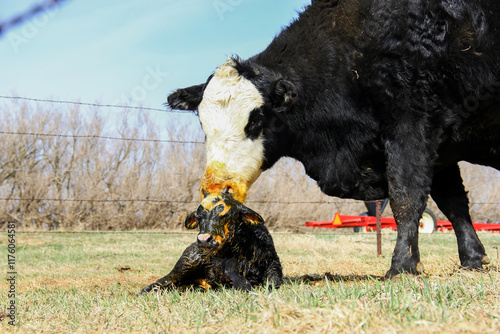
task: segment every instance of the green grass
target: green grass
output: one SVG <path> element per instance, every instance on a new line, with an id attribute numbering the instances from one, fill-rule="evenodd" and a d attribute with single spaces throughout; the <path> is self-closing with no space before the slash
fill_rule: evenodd
<path id="1" fill-rule="evenodd" d="M 497 252 L 500 242 L 500 234 L 479 234 L 493 264 L 484 272 L 459 271 L 455 237 L 450 232 L 421 236 L 421 252 L 426 271 L 421 277 L 402 276 L 393 281 L 379 279 L 390 266 L 390 257 L 396 234 L 388 231 L 383 234 L 383 257 L 376 257 L 375 234 L 339 234 L 326 232 L 308 235 L 279 233 L 272 234 L 286 274 L 292 276 L 331 273 L 330 278 L 312 282 L 290 281 L 274 292 L 259 288 L 249 293 L 230 290 L 173 292 L 136 297 L 136 293 L 143 287 L 169 272 L 185 247 L 196 239 L 193 233 L 132 232 L 104 233 L 17 233 L 17 324 L 13 329 L 3 320 L 0 324 L 0 332 L 10 331 L 41 333 L 146 332 L 254 333 L 312 332 L 363 332 L 372 333 L 389 332 L 451 332 L 500 333 L 500 267 Z M 7 301 L 7 282 L 1 285 L 0 304 L 4 308 Z M 1 240 L 4 251 L 7 241 L 6 237 Z"/>

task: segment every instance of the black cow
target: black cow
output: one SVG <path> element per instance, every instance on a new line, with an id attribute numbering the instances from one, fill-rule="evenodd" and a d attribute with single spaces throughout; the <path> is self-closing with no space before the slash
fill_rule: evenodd
<path id="1" fill-rule="evenodd" d="M 398 227 L 397 240 L 388 277 L 403 272 L 422 273 L 418 243 L 418 228 L 429 194 L 452 223 L 456 234 L 462 267 L 476 269 L 489 262 L 484 249 L 473 228 L 468 210 L 468 202 L 457 163 L 462 160 L 500 169 L 500 0 L 363 0 L 325 1 L 316 0 L 303 11 L 300 16 L 279 34 L 264 51 L 246 60 L 231 58 L 203 84 L 176 91 L 167 98 L 171 108 L 197 111 L 207 142 L 207 168 L 201 184 L 201 196 L 224 190 L 231 191 L 238 200 L 243 201 L 249 188 L 262 171 L 271 167 L 280 157 L 289 156 L 302 162 L 308 175 L 316 180 L 322 191 L 328 195 L 367 201 L 389 197 Z"/>
<path id="2" fill-rule="evenodd" d="M 223 286 L 244 290 L 248 290 L 257 285 L 270 285 L 279 288 L 283 279 L 281 263 L 275 249 L 272 238 L 266 227 L 261 216 L 234 199 L 230 193 L 215 193 L 206 197 L 202 202 L 197 211 L 192 213 L 186 218 L 185 225 L 188 229 L 201 228 L 196 241 L 186 249 L 169 274 L 141 290 L 141 295 L 154 290 L 173 289 L 188 286 L 200 287 L 206 290 Z"/>

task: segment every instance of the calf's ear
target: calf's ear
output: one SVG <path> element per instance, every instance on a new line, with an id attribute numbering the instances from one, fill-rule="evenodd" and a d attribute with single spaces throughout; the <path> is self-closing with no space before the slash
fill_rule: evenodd
<path id="1" fill-rule="evenodd" d="M 288 108 L 296 102 L 298 98 L 298 88 L 295 84 L 290 81 L 283 79 L 279 79 L 273 83 L 272 88 L 271 86 L 272 92 L 272 99 L 274 107 L 281 108 Z"/>
<path id="2" fill-rule="evenodd" d="M 263 219 L 259 214 L 243 205 L 242 204 L 241 214 L 243 222 L 250 225 L 261 225 L 265 224 Z"/>
<path id="3" fill-rule="evenodd" d="M 180 110 L 197 110 L 199 105 L 202 101 L 205 84 L 197 85 L 177 90 L 169 95 L 167 99 L 167 104 L 170 108 Z"/>
<path id="4" fill-rule="evenodd" d="M 196 216 L 196 212 L 192 212 L 192 213 L 188 215 L 185 221 L 185 227 L 188 229 L 193 229 L 197 227 L 199 223 L 199 221 L 197 217 Z"/>

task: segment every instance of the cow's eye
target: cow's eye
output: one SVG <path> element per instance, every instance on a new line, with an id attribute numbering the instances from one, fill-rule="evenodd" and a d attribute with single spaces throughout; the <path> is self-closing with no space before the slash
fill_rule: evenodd
<path id="1" fill-rule="evenodd" d="M 245 128 L 245 133 L 247 137 L 253 140 L 259 137 L 262 131 L 263 126 L 264 122 L 264 114 L 262 108 L 259 108 L 252 111 L 249 116 L 248 122 Z"/>

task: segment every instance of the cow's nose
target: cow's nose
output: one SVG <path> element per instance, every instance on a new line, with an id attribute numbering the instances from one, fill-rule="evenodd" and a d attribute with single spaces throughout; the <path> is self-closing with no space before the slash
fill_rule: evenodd
<path id="1" fill-rule="evenodd" d="M 208 247 L 210 243 L 213 239 L 213 237 L 209 234 L 199 234 L 197 238 L 199 244 L 203 247 Z"/>

